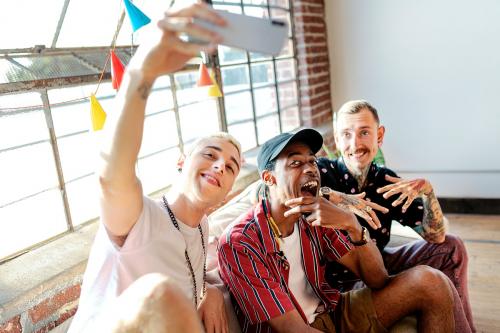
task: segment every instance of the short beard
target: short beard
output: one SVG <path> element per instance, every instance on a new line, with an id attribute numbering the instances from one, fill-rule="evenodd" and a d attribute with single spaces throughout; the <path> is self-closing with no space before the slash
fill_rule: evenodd
<path id="1" fill-rule="evenodd" d="M 358 183 L 358 188 L 360 191 L 364 187 L 371 164 L 369 164 L 365 167 L 361 169 L 352 167 L 349 163 L 344 160 L 344 162 L 352 175 L 357 181 Z"/>

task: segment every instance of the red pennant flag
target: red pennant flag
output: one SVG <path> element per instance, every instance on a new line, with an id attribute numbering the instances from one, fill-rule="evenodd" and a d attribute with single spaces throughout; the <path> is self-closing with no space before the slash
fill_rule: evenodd
<path id="1" fill-rule="evenodd" d="M 112 87 L 117 90 L 118 90 L 121 84 L 123 76 L 124 70 L 124 66 L 113 50 L 110 51 L 111 56 L 111 60 L 112 80 Z"/>
<path id="2" fill-rule="evenodd" d="M 199 69 L 199 77 L 197 83 L 197 85 L 198 87 L 209 86 L 213 85 L 213 83 L 207 68 L 205 65 L 206 64 L 201 63 Z"/>

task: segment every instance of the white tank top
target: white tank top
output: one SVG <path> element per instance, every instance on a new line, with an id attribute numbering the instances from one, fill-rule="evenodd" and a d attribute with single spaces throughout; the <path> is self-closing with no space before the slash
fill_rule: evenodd
<path id="1" fill-rule="evenodd" d="M 315 319 L 317 313 L 315 313 L 320 303 L 320 299 L 316 295 L 306 277 L 303 265 L 300 237 L 298 227 L 298 223 L 295 223 L 293 233 L 287 237 L 283 238 L 281 249 L 284 253 L 290 265 L 289 278 L 288 284 L 292 293 L 301 307 L 309 323 L 312 323 Z"/>

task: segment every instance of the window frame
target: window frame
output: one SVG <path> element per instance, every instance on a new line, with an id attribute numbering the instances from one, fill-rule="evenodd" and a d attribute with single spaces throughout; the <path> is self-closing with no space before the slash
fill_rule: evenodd
<path id="1" fill-rule="evenodd" d="M 279 134 L 283 131 L 282 113 L 289 108 L 297 108 L 299 128 L 303 123 L 301 115 L 300 94 L 300 81 L 298 75 L 298 64 L 295 34 L 293 23 L 293 7 L 290 0 L 287 0 L 288 8 L 269 4 L 269 0 L 264 4 L 245 4 L 241 0 L 232 2 L 208 1 L 212 5 L 239 6 L 244 14 L 244 7 L 257 7 L 265 9 L 270 18 L 272 9 L 285 10 L 289 16 L 291 35 L 287 37 L 287 43 L 291 42 L 293 54 L 282 57 L 267 57 L 263 59 L 252 59 L 249 51 L 244 51 L 247 59 L 243 61 L 220 65 L 220 60 L 218 52 L 207 57 L 207 64 L 214 72 L 214 78 L 217 84 L 223 89 L 221 69 L 229 66 L 244 65 L 248 69 L 249 77 L 249 87 L 238 91 L 224 93 L 221 97 L 215 98 L 220 131 L 228 131 L 229 126 L 246 123 L 253 123 L 256 147 L 260 146 L 257 122 L 262 118 L 278 115 Z M 3 112 L 0 108 L 0 118 L 26 112 L 42 111 L 45 117 L 45 124 L 49 134 L 48 139 L 40 140 L 0 149 L 0 153 L 49 141 L 52 149 L 52 157 L 55 163 L 58 185 L 43 189 L 16 199 L 1 206 L 0 209 L 27 199 L 47 191 L 58 189 L 61 195 L 66 223 L 66 230 L 59 234 L 0 258 L 0 265 L 17 257 L 96 221 L 98 216 L 75 226 L 67 193 L 67 185 L 79 179 L 95 175 L 95 171 L 69 180 L 65 179 L 58 142 L 62 138 L 87 133 L 91 130 L 81 130 L 57 136 L 53 122 L 52 106 L 70 104 L 76 101 L 64 102 L 51 104 L 48 91 L 52 89 L 61 89 L 99 83 L 97 75 L 83 80 L 70 81 L 62 78 L 49 81 L 42 88 L 30 89 L 29 83 L 14 92 L 6 92 L 7 95 L 27 93 L 29 92 L 38 93 L 41 101 L 40 105 L 16 108 L 20 110 Z M 166 150 L 178 147 L 180 152 L 184 153 L 185 145 L 190 142 L 185 142 L 182 131 L 179 111 L 182 106 L 179 105 L 177 93 L 178 89 L 175 79 L 175 74 L 194 71 L 198 69 L 198 64 L 188 64 L 185 68 L 174 73 L 168 74 L 170 86 L 162 89 L 169 90 L 172 96 L 173 107 L 146 115 L 146 117 L 165 112 L 174 112 L 178 141 L 177 145 L 170 145 L 166 148 L 138 157 L 138 161 Z M 250 93 L 252 105 L 252 118 L 228 123 L 224 97 L 244 91 Z M 276 110 L 262 115 L 256 115 L 255 89 L 273 88 L 276 96 Z M 275 81 L 255 87 L 252 75 L 252 65 L 271 62 Z M 288 105 L 281 109 L 279 90 L 280 84 L 295 83 L 297 100 L 295 104 Z M 277 63 L 281 60 L 293 60 L 294 78 L 283 81 L 278 80 Z M 75 102 L 83 104 L 88 104 L 88 96 Z M 109 73 L 104 76 L 104 81 L 110 81 Z M 165 190 L 164 188 L 148 194 Z"/>

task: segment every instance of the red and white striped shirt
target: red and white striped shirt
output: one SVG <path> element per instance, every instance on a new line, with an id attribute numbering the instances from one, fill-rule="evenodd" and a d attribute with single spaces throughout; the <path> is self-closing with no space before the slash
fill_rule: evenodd
<path id="1" fill-rule="evenodd" d="M 235 308 L 243 332 L 273 332 L 267 321 L 294 309 L 298 310 L 303 319 L 307 322 L 300 306 L 289 289 L 288 284 L 289 263 L 277 244 L 266 218 L 263 203 L 260 203 L 246 214 L 229 226 L 219 240 L 218 259 L 221 277 L 231 293 L 233 299 L 237 304 Z M 302 262 L 307 279 L 315 293 L 322 302 L 326 309 L 333 310 L 338 302 L 340 295 L 339 291 L 329 286 L 325 279 L 325 261 L 337 260 L 350 251 L 353 247 L 343 234 L 337 230 L 326 228 L 310 226 L 302 217 L 298 222 L 302 252 Z"/>

